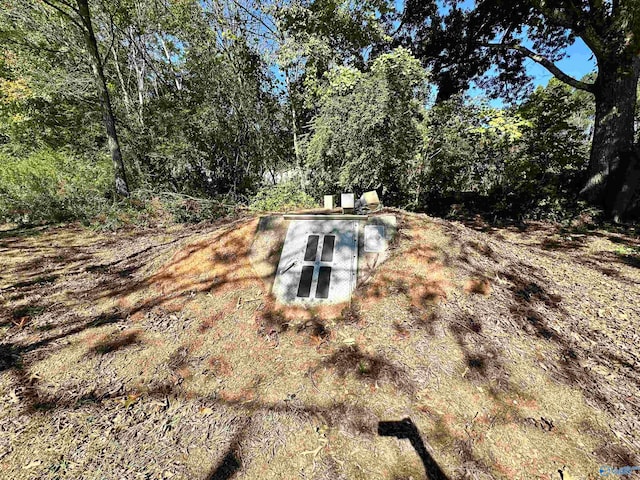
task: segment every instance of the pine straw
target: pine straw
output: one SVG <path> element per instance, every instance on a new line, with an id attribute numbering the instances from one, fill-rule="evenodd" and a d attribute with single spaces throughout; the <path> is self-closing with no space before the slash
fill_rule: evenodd
<path id="1" fill-rule="evenodd" d="M 633 453 L 639 451 L 640 405 L 637 342 L 640 273 L 633 257 L 619 245 L 636 246 L 637 239 L 601 232 L 571 238 L 542 223 L 522 232 L 505 228 L 481 232 L 463 225 L 395 211 L 401 221 L 391 256 L 365 284 L 360 285 L 351 304 L 313 310 L 279 307 L 268 294 L 267 267 L 255 268 L 251 247 L 258 220 L 246 219 L 219 227 L 144 232 L 121 239 L 91 234 L 78 229 L 46 231 L 34 237 L 3 237 L 7 250 L 1 253 L 7 288 L 1 292 L 6 306 L 0 321 L 3 343 L 0 358 L 0 477 L 9 478 L 239 478 L 395 479 L 424 478 L 425 468 L 409 440 L 378 435 L 378 422 L 411 418 L 433 458 L 449 478 L 561 478 L 596 478 L 600 465 L 640 465 Z M 56 250 L 59 258 L 37 265 L 29 251 Z M 33 282 L 15 286 L 24 275 Z"/>

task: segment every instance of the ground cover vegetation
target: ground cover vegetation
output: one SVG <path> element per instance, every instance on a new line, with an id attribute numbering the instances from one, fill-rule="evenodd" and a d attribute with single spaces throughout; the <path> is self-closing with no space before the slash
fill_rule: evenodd
<path id="1" fill-rule="evenodd" d="M 269 280 L 256 265 L 279 260 L 267 250 L 253 247 L 253 235 L 260 221 L 252 213 L 232 221 L 121 230 L 119 235 L 69 225 L 2 232 L 0 243 L 0 432 L 0 477 L 17 479 L 136 478 L 213 479 L 294 478 L 337 479 L 539 479 L 600 478 L 599 469 L 638 466 L 640 407 L 638 396 L 639 241 L 635 236 L 603 230 L 567 229 L 536 221 L 523 228 L 493 226 L 483 222 L 461 223 L 392 209 L 400 222 L 389 259 L 359 286 L 350 304 L 315 311 L 278 306 L 269 295 Z"/>

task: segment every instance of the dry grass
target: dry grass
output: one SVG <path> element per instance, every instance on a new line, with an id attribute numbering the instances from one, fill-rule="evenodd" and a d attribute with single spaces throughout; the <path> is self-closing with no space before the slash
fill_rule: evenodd
<path id="1" fill-rule="evenodd" d="M 397 211 L 400 227 L 390 258 L 357 291 L 352 304 L 313 310 L 277 306 L 268 294 L 269 261 L 278 261 L 272 250 L 256 263 L 252 241 L 259 221 L 248 218 L 229 225 L 127 233 L 124 238 L 87 232 L 79 227 L 1 234 L 0 247 L 2 310 L 0 320 L 0 478 L 200 478 L 419 479 L 428 471 L 432 478 L 597 478 L 600 465 L 639 465 L 640 383 L 637 348 L 640 295 L 636 238 L 599 231 L 575 237 L 540 223 L 525 230 L 476 228 Z M 410 433 L 384 434 L 380 423 L 408 418 L 412 419 Z"/>

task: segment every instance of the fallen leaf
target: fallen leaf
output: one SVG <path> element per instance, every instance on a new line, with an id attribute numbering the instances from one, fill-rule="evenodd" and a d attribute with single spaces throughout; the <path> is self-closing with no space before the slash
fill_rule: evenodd
<path id="1" fill-rule="evenodd" d="M 128 408 L 137 403 L 140 397 L 140 394 L 129 394 L 126 399 L 123 400 L 123 407 Z"/>
<path id="2" fill-rule="evenodd" d="M 29 469 L 35 468 L 40 465 L 41 465 L 42 462 L 38 460 L 35 460 L 31 462 L 24 468 Z"/>
<path id="3" fill-rule="evenodd" d="M 20 400 L 16 393 L 16 390 L 14 389 L 10 391 L 11 402 L 16 404 L 20 402 Z"/>

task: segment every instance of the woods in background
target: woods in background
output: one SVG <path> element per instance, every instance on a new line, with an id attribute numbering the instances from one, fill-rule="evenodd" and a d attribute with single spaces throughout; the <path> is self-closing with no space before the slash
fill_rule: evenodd
<path id="1" fill-rule="evenodd" d="M 637 75 L 640 71 L 638 13 L 628 1 L 597 7 L 559 0 L 552 15 L 534 1 L 506 11 L 497 0 L 476 2 L 472 9 L 462 10 L 453 2 L 408 2 L 402 12 L 384 0 L 349 2 L 336 1 L 170 0 L 108 2 L 101 0 L 1 0 L 0 23 L 0 218 L 10 221 L 89 219 L 128 209 L 146 209 L 154 197 L 181 203 L 181 219 L 194 220 L 219 213 L 236 204 L 279 206 L 268 195 L 302 198 L 347 190 L 378 189 L 387 205 L 449 214 L 451 204 L 464 204 L 497 215 L 561 219 L 590 204 L 619 219 L 637 218 L 640 199 L 634 175 L 637 162 Z M 565 39 L 541 45 L 539 63 L 556 61 L 573 38 L 609 39 L 612 48 L 595 45 L 599 71 L 583 79 L 570 79 L 546 65 L 557 78 L 532 91 L 523 69 L 523 59 L 534 53 L 520 48 L 525 35 L 553 34 Z M 614 59 L 631 66 L 620 70 L 616 81 L 634 84 L 607 104 L 622 113 L 613 120 L 606 115 L 602 90 Z M 490 66 L 504 72 L 487 84 L 489 93 L 513 101 L 500 108 L 486 100 L 468 98 L 464 93 L 473 80 L 481 82 Z M 579 27 L 581 15 L 592 13 L 598 22 L 585 34 Z M 498 37 L 502 39 L 502 48 L 486 46 Z M 278 181 L 288 185 L 272 191 L 271 186 Z M 486 23 L 476 23 L 483 11 Z"/>

